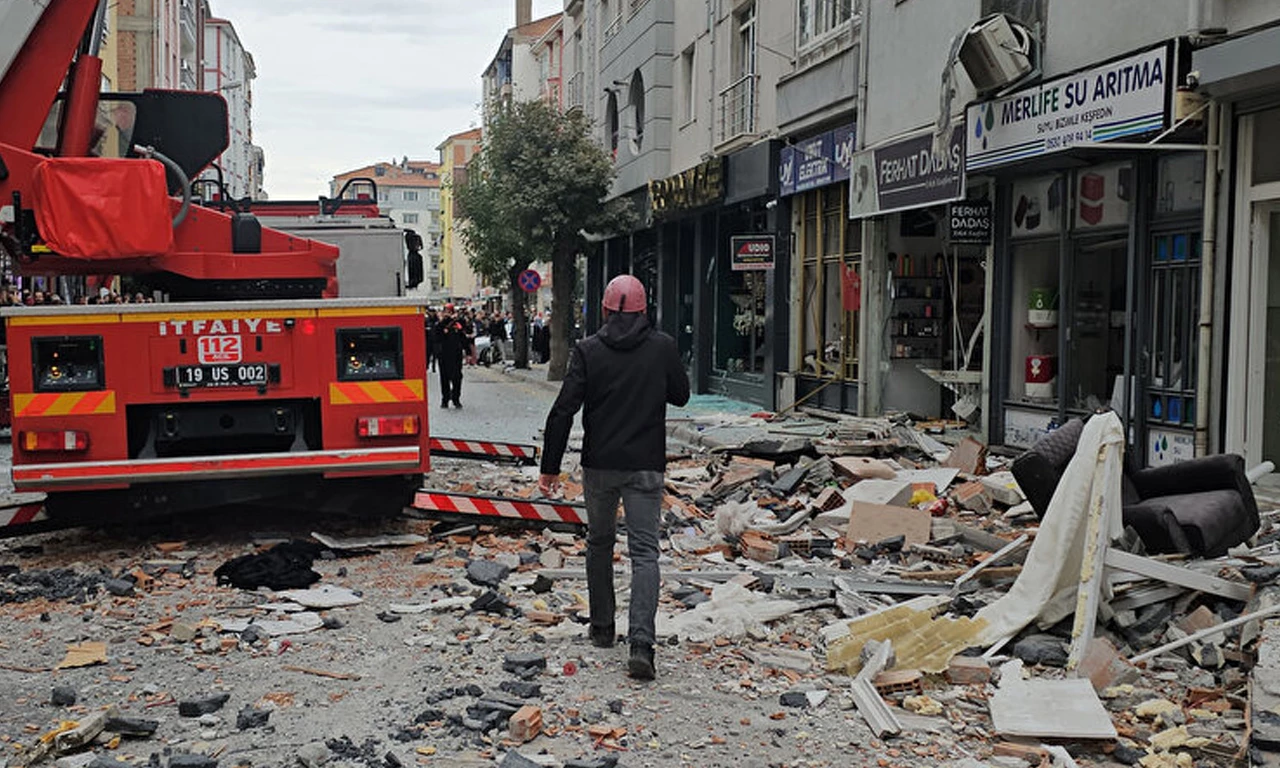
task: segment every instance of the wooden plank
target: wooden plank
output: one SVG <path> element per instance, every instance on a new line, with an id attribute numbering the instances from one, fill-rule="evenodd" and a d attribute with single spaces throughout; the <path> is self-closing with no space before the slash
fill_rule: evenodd
<path id="1" fill-rule="evenodd" d="M 983 571 L 1008 557 L 1028 543 L 1029 535 L 1023 534 L 959 577 L 954 584 L 956 590 Z"/>
<path id="2" fill-rule="evenodd" d="M 1127 590 L 1123 595 L 1111 601 L 1110 606 L 1113 611 L 1135 610 L 1149 605 L 1178 597 L 1186 590 L 1181 586 L 1166 584 L 1150 584 Z"/>
<path id="3" fill-rule="evenodd" d="M 873 544 L 902 534 L 907 544 L 927 544 L 931 538 L 932 524 L 932 517 L 928 512 L 912 508 L 853 502 L 847 532 L 848 539 L 853 542 L 864 541 Z"/>
<path id="4" fill-rule="evenodd" d="M 1252 585 L 1233 582 L 1149 558 L 1139 556 L 1113 549 L 1107 549 L 1105 563 L 1109 567 L 1155 579 L 1186 588 L 1215 595 L 1240 602 L 1247 602 L 1252 596 Z"/>
<path id="5" fill-rule="evenodd" d="M 1073 673 L 1079 666 L 1094 636 L 1102 583 L 1105 569 L 1104 565 L 1109 548 L 1108 538 L 1110 529 L 1109 510 L 1107 503 L 1107 489 L 1099 487 L 1100 483 L 1095 483 L 1091 493 L 1087 530 L 1078 586 L 1072 636 L 1067 665 L 1068 671 Z M 1108 453 L 1115 450 L 1113 445 L 1104 450 Z M 1100 472 L 1095 469 L 1095 479 Z"/>
<path id="6" fill-rule="evenodd" d="M 1138 655 L 1130 659 L 1130 664 L 1136 664 L 1148 660 L 1157 656 L 1183 647 L 1199 640 L 1219 634 L 1238 626 L 1262 618 L 1280 614 L 1280 603 L 1249 614 L 1245 614 L 1231 620 L 1200 631 Z"/>

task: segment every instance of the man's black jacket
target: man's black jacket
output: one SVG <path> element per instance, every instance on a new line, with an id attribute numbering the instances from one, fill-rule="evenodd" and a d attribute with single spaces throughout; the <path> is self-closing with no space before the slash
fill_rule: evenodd
<path id="1" fill-rule="evenodd" d="M 673 338 L 652 328 L 643 313 L 613 313 L 597 333 L 577 343 L 572 351 L 563 385 L 546 421 L 541 468 L 542 474 L 559 474 L 575 412 L 583 407 L 584 444 L 582 466 L 594 469 L 664 471 L 666 460 L 666 405 L 684 406 L 689 400 L 690 386 Z"/>
<path id="2" fill-rule="evenodd" d="M 436 334 L 433 340 L 433 348 L 439 361 L 451 365 L 461 365 L 465 352 L 469 351 L 472 343 L 469 335 L 463 323 L 456 317 L 446 316 L 436 325 Z"/>

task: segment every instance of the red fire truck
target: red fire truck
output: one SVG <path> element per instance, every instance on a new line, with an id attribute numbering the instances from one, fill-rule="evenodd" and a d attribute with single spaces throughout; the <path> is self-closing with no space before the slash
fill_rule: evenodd
<path id="1" fill-rule="evenodd" d="M 159 91 L 100 95 L 101 63 L 97 55 L 108 0 L 15 0 L 0 8 L 0 258 L 21 274 L 35 276 L 135 275 L 171 301 L 154 304 L 4 308 L 13 438 L 13 478 L 16 490 L 47 492 L 46 508 L 54 518 L 96 519 L 108 514 L 189 511 L 263 500 L 313 509 L 391 510 L 409 502 L 429 464 L 423 308 L 413 299 L 336 299 L 336 247 L 266 228 L 253 213 L 192 206 L 191 181 L 227 147 L 226 103 L 217 94 Z"/>

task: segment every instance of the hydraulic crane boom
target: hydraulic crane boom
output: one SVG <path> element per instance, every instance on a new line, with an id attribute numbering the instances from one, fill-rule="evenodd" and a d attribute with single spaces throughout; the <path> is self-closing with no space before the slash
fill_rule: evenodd
<path id="1" fill-rule="evenodd" d="M 102 65 L 97 53 L 107 0 L 13 0 L 0 10 L 0 148 L 0 250 L 24 271 L 40 274 L 150 274 L 152 282 L 181 299 L 315 298 L 336 294 L 336 247 L 263 228 L 253 213 L 229 213 L 191 206 L 190 181 L 227 147 L 226 103 L 218 94 L 162 91 L 106 96 L 99 93 Z M 124 158 L 95 157 L 95 147 L 111 135 L 123 148 Z M 109 105 L 127 115 L 120 125 L 100 125 L 100 107 Z M 58 114 L 55 146 L 38 146 L 51 114 Z"/>

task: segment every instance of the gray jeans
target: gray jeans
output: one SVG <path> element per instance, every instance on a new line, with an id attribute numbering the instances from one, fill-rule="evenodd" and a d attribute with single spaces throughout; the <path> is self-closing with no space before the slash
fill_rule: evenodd
<path id="1" fill-rule="evenodd" d="M 624 507 L 632 575 L 629 619 L 631 644 L 652 645 L 655 641 L 655 622 L 660 578 L 658 560 L 659 552 L 660 504 L 664 483 L 663 473 L 655 471 L 621 471 L 584 468 L 584 490 L 588 519 L 586 561 L 591 625 L 603 631 L 614 626 L 616 608 L 613 575 L 613 553 L 616 537 L 618 504 L 620 499 Z"/>

